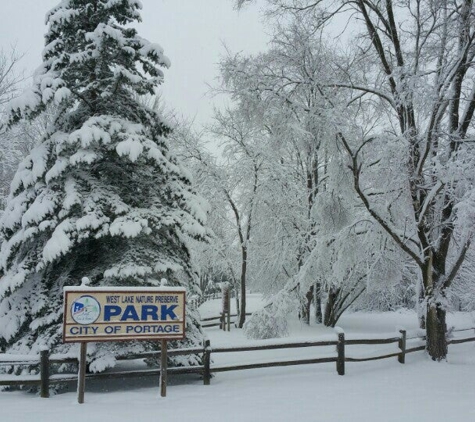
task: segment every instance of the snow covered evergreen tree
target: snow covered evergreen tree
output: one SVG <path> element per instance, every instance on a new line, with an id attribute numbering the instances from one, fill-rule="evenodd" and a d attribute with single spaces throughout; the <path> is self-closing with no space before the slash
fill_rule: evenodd
<path id="1" fill-rule="evenodd" d="M 189 291 L 195 289 L 186 238 L 202 238 L 206 236 L 204 203 L 192 188 L 190 176 L 170 151 L 166 135 L 171 131 L 155 111 L 136 101 L 141 95 L 152 94 L 164 77 L 160 67 L 169 67 L 169 61 L 160 46 L 141 38 L 129 24 L 140 19 L 140 0 L 63 0 L 45 16 L 48 27 L 42 65 L 36 72 L 32 89 L 11 104 L 8 125 L 33 118 L 52 102 L 57 104 L 58 112 L 42 143 L 21 163 L 12 184 L 11 191 L 1 225 L 4 238 L 0 258 L 0 341 L 6 350 L 27 353 L 44 344 L 58 351 L 65 351 L 71 346 L 62 344 L 62 290 L 64 286 L 79 285 L 83 277 L 88 277 L 91 286 L 159 286 L 161 278 L 167 278 L 169 286 L 186 286 Z M 88 348 L 93 369 L 99 370 L 114 364 L 109 354 L 125 354 L 148 346 L 144 342 L 137 344 L 102 344 Z M 201 332 L 193 315 L 187 315 L 187 344 L 201 342 Z"/>

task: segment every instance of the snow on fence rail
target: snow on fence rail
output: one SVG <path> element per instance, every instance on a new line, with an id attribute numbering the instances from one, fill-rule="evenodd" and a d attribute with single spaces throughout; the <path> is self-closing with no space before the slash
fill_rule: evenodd
<path id="1" fill-rule="evenodd" d="M 201 354 L 203 365 L 183 367 L 172 367 L 167 369 L 170 374 L 189 374 L 194 373 L 202 375 L 204 385 L 209 385 L 213 373 L 231 371 L 272 367 L 335 362 L 338 375 L 345 375 L 345 362 L 362 362 L 397 357 L 399 363 L 404 364 L 406 355 L 413 352 L 425 350 L 425 345 L 418 344 L 408 348 L 409 341 L 419 343 L 424 340 L 424 336 L 416 336 L 408 337 L 406 330 L 401 330 L 397 336 L 385 338 L 357 339 L 345 339 L 345 333 L 340 329 L 336 329 L 337 338 L 333 340 L 286 343 L 246 346 L 212 348 L 209 340 L 205 341 L 203 347 L 197 348 L 176 349 L 168 351 L 169 356 Z M 43 350 L 38 356 L 6 354 L 0 354 L 0 366 L 34 366 L 39 367 L 39 373 L 35 375 L 0 375 L 0 386 L 39 386 L 41 397 L 49 397 L 49 386 L 77 380 L 77 374 L 50 374 L 51 364 L 79 363 L 77 358 L 65 357 L 58 355 L 50 355 L 49 351 Z M 336 352 L 335 356 L 308 359 L 290 360 L 243 364 L 238 365 L 212 366 L 211 361 L 211 355 L 219 353 L 260 351 L 265 350 L 317 347 L 323 346 L 336 346 Z M 357 357 L 346 356 L 347 346 L 385 345 L 397 343 L 398 350 L 384 355 Z M 160 368 L 144 369 L 86 374 L 86 379 L 103 379 L 124 378 L 142 376 L 159 376 Z M 116 360 L 127 360 L 156 358 L 160 362 L 160 351 L 130 355 L 125 357 L 117 357 Z M 469 342 L 475 342 L 475 336 L 464 338 L 451 338 L 447 344 L 457 344 Z M 469 329 L 452 330 L 451 335 L 456 332 L 473 331 L 474 327 Z"/>

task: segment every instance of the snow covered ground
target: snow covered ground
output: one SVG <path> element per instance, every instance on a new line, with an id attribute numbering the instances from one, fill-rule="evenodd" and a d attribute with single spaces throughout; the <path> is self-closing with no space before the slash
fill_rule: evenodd
<path id="1" fill-rule="evenodd" d="M 166 398 L 159 397 L 158 379 L 147 378 L 121 381 L 105 385 L 91 381 L 86 387 L 86 404 L 77 405 L 75 393 L 66 393 L 43 399 L 25 392 L 0 392 L 0 422 L 46 422 L 144 421 L 246 421 L 257 422 L 295 420 L 317 422 L 345 421 L 360 422 L 406 422 L 475 421 L 475 343 L 449 346 L 449 360 L 443 363 L 433 363 L 421 352 L 408 355 L 404 366 L 395 359 L 361 363 L 346 363 L 346 376 L 337 376 L 334 363 L 288 367 L 281 367 L 219 373 L 212 380 L 210 386 L 204 386 L 197 376 L 176 376 L 171 379 Z M 342 319 L 340 325 L 348 335 L 360 338 L 394 333 L 396 328 L 417 329 L 416 316 L 410 312 L 394 313 L 349 313 Z M 301 350 L 293 349 L 261 352 L 229 353 L 212 356 L 216 364 L 253 362 L 284 358 L 290 360 L 302 356 L 319 356 L 332 351 L 313 348 Z M 280 341 L 310 340 L 334 335 L 331 329 L 315 326 L 307 327 L 293 320 L 291 337 Z M 240 331 L 223 332 L 216 328 L 207 329 L 212 346 L 249 344 Z M 458 328 L 475 326 L 473 316 L 468 314 L 449 315 L 449 322 Z M 202 316 L 210 316 L 217 302 L 203 305 Z M 347 349 L 347 355 L 367 354 L 373 346 L 366 346 L 365 350 Z M 255 297 L 250 300 L 250 308 L 259 306 L 259 299 Z"/>

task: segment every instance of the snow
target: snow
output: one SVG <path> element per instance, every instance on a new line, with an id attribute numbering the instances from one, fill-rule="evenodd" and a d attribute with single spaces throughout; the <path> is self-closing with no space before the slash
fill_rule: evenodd
<path id="1" fill-rule="evenodd" d="M 41 103 L 39 94 L 30 88 L 25 90 L 20 97 L 11 100 L 8 105 L 10 111 L 16 111 L 23 112 L 27 109 L 34 109 Z"/>
<path id="2" fill-rule="evenodd" d="M 24 268 L 20 268 L 12 275 L 5 275 L 2 281 L 0 288 L 0 295 L 3 295 L 10 290 L 12 290 L 19 286 L 23 284 L 28 273 Z M 16 324 L 17 319 L 12 318 L 9 322 L 5 323 L 0 328 L 0 335 L 3 336 L 8 340 L 12 337 L 15 331 L 11 331 L 18 328 L 19 324 Z"/>
<path id="3" fill-rule="evenodd" d="M 198 376 L 170 376 L 166 399 L 159 397 L 159 380 L 152 377 L 103 382 L 87 380 L 85 404 L 77 404 L 75 392 L 62 393 L 46 399 L 24 392 L 0 392 L 0 406 L 2 410 L 2 422 L 60 422 L 67 418 L 68 422 L 99 422 L 109 419 L 120 421 L 156 419 L 158 413 L 161 420 L 172 421 L 218 422 L 227 421 L 272 422 L 290 419 L 306 421 L 339 422 L 414 422 L 471 421 L 475 416 L 473 404 L 473 379 L 475 375 L 475 347 L 473 343 L 450 346 L 448 362 L 434 363 L 421 351 L 406 356 L 406 364 L 400 365 L 395 358 L 374 362 L 346 363 L 346 376 L 337 376 L 334 363 L 257 369 L 219 373 L 212 378 L 210 386 L 204 386 Z M 405 311 L 388 313 L 348 313 L 339 322 L 342 331 L 358 338 L 383 337 L 381 333 L 395 333 L 400 326 L 416 332 L 418 323 L 414 312 Z M 259 341 L 245 339 L 242 331 L 234 328 L 228 333 L 215 328 L 206 330 L 211 342 L 211 348 L 256 344 L 279 343 L 306 340 L 336 339 L 335 329 L 315 325 L 307 326 L 292 318 L 290 338 Z M 335 356 L 334 347 L 308 347 L 298 349 L 212 354 L 213 366 L 218 366 L 325 356 Z M 473 315 L 466 313 L 449 314 L 449 323 L 461 328 L 474 326 Z M 201 317 L 218 315 L 221 301 L 217 299 L 203 304 L 200 309 Z M 253 294 L 248 297 L 249 310 L 257 310 L 263 303 L 259 295 Z M 357 346 L 367 356 L 372 346 Z M 98 361 L 98 365 L 111 366 L 114 362 Z M 167 286 L 166 290 L 184 290 Z M 85 290 L 81 287 L 68 290 Z M 353 346 L 347 346 L 347 354 Z"/>
<path id="4" fill-rule="evenodd" d="M 98 156 L 94 151 L 90 150 L 79 149 L 75 154 L 71 155 L 70 159 L 70 163 L 74 166 L 78 164 L 79 163 L 84 163 L 91 164 L 98 159 Z"/>
<path id="5" fill-rule="evenodd" d="M 130 292 L 132 291 L 137 292 L 148 292 L 152 290 L 159 292 L 183 292 L 187 290 L 182 287 L 168 287 L 163 288 L 157 287 L 115 287 L 117 286 L 111 287 L 101 287 L 69 286 L 64 288 L 65 291 L 72 291 L 70 292 L 79 291 L 81 292 L 89 290 L 96 292 L 102 292 L 100 291 L 107 292 L 114 291 L 121 292 L 119 291 Z"/>
<path id="6" fill-rule="evenodd" d="M 72 144 L 79 141 L 84 149 L 85 148 L 89 147 L 93 141 L 102 141 L 103 144 L 107 144 L 111 142 L 111 138 L 110 136 L 113 132 L 111 127 L 111 133 L 109 133 L 100 126 L 108 124 L 107 119 L 93 117 L 88 120 L 81 128 L 71 133 L 69 136 L 68 142 Z"/>
<path id="7" fill-rule="evenodd" d="M 140 141 L 131 139 L 126 140 L 122 141 L 117 144 L 116 149 L 117 153 L 121 156 L 128 156 L 131 161 L 135 162 L 140 155 L 142 154 L 143 150 L 143 145 Z"/>
<path id="8" fill-rule="evenodd" d="M 65 182 L 65 188 L 64 186 L 65 193 L 65 197 L 63 201 L 63 208 L 68 211 L 73 205 L 81 203 L 81 195 L 77 192 L 76 187 L 76 183 L 73 178 L 67 178 Z"/>
<path id="9" fill-rule="evenodd" d="M 123 236 L 129 238 L 135 237 L 139 235 L 148 225 L 148 221 L 143 219 L 139 221 L 131 221 L 124 217 L 119 217 L 112 222 L 109 229 L 112 236 Z"/>
<path id="10" fill-rule="evenodd" d="M 104 23 L 100 23 L 93 32 L 87 33 L 86 32 L 85 37 L 86 41 L 91 41 L 99 46 L 101 45 L 104 39 L 104 34 L 115 40 L 119 42 L 119 44 L 123 45 L 125 41 L 122 31 Z"/>
<path id="11" fill-rule="evenodd" d="M 25 362 L 23 361 L 34 362 L 39 362 L 40 356 L 38 355 L 30 355 L 14 354 L 16 355 L 10 354 L 0 354 L 0 361 L 5 362 L 16 362 L 20 361 Z"/>
<path id="12" fill-rule="evenodd" d="M 116 361 L 114 357 L 110 355 L 105 355 L 107 356 L 102 356 L 98 359 L 95 360 L 90 366 L 90 370 L 93 372 L 101 372 L 108 368 L 112 368 L 116 365 Z"/>
<path id="13" fill-rule="evenodd" d="M 45 182 L 48 183 L 55 178 L 61 175 L 66 169 L 69 165 L 69 160 L 65 158 L 61 157 L 59 157 L 56 161 L 55 163 L 45 175 Z"/>
<path id="14" fill-rule="evenodd" d="M 22 226 L 25 227 L 32 223 L 39 223 L 44 220 L 46 216 L 53 214 L 55 207 L 55 199 L 51 191 L 46 190 L 37 196 L 35 200 L 25 212 L 22 218 Z"/>
<path id="15" fill-rule="evenodd" d="M 76 221 L 76 229 L 79 231 L 84 231 L 87 229 L 97 229 L 102 225 L 108 222 L 109 221 L 108 217 L 97 218 L 97 215 L 92 213 L 84 216 L 80 218 Z"/>
<path id="16" fill-rule="evenodd" d="M 178 271 L 182 270 L 182 266 L 178 264 L 170 262 L 156 262 L 154 266 L 154 271 L 158 273 L 164 273 L 170 270 L 173 271 Z"/>
<path id="17" fill-rule="evenodd" d="M 126 78 L 132 83 L 139 84 L 142 80 L 142 76 L 137 74 L 134 74 L 126 69 L 124 66 L 116 65 L 115 66 L 111 66 L 113 72 L 115 76 L 122 76 Z M 136 51 L 129 47 L 123 47 L 132 54 Z"/>
<path id="18" fill-rule="evenodd" d="M 73 393 L 42 399 L 23 393 L 0 393 L 0 401 L 2 408 L 2 418 L 5 422 L 16 421 L 59 421 L 78 422 L 86 419 L 91 422 L 113 419 L 117 421 L 152 420 L 159 418 L 168 422 L 181 421 L 229 421 L 272 422 L 290 419 L 327 422 L 338 421 L 436 422 L 445 420 L 470 421 L 475 415 L 475 410 L 470 399 L 470 393 L 473 389 L 473 372 L 464 372 L 466 365 L 442 364 L 437 372 L 433 372 L 435 364 L 419 359 L 405 365 L 382 363 L 354 364 L 350 374 L 339 378 L 331 365 L 307 366 L 297 368 L 276 368 L 221 374 L 211 380 L 211 386 L 203 386 L 198 380 L 188 385 L 184 384 L 169 386 L 166 398 L 159 398 L 158 381 L 156 387 L 140 388 L 123 391 L 123 387 L 112 392 L 104 391 L 87 392 L 85 405 L 77 405 Z M 447 387 L 443 389 L 426 388 L 444 381 Z"/>
<path id="19" fill-rule="evenodd" d="M 163 54 L 164 50 L 163 49 L 159 44 L 155 43 L 151 43 L 143 39 L 141 39 L 142 44 L 143 42 L 143 46 L 140 50 L 140 53 L 145 56 L 150 55 L 154 55 L 158 57 L 160 61 L 160 64 L 167 68 L 171 67 L 171 63 L 168 57 Z"/>
<path id="20" fill-rule="evenodd" d="M 129 265 L 123 265 L 115 266 L 109 269 L 104 272 L 104 276 L 107 280 L 109 278 L 124 277 L 131 277 L 151 275 L 152 273 L 152 267 L 144 265 L 128 264 Z"/>
<path id="21" fill-rule="evenodd" d="M 72 245 L 71 239 L 68 235 L 72 228 L 72 224 L 69 219 L 60 223 L 55 229 L 51 237 L 47 242 L 44 247 L 43 252 L 43 259 L 47 262 L 52 262 L 56 258 L 62 255 L 67 253 L 70 249 Z"/>
<path id="22" fill-rule="evenodd" d="M 72 9 L 61 9 L 60 7 L 64 5 L 65 1 L 60 4 L 46 14 L 45 20 L 45 24 L 49 23 L 52 25 L 62 22 L 67 22 L 76 17 L 80 13 L 76 10 Z"/>
<path id="23" fill-rule="evenodd" d="M 336 333 L 339 334 L 344 334 L 344 330 L 340 327 L 336 327 L 334 328 Z"/>

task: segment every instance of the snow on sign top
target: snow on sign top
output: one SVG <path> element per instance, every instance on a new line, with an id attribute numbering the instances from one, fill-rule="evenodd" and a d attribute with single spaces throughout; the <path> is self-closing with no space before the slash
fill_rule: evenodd
<path id="1" fill-rule="evenodd" d="M 76 286 L 72 286 L 68 287 L 64 287 L 63 292 L 76 292 L 80 291 L 97 292 L 107 292 L 111 291 L 124 292 L 149 292 L 151 291 L 156 292 L 186 292 L 186 288 L 182 287 L 126 287 L 118 287 L 114 286 L 110 287 L 98 287 Z"/>
<path id="2" fill-rule="evenodd" d="M 140 287 L 136 288 L 118 287 L 65 287 L 64 292 L 63 342 L 113 341 L 130 340 L 162 340 L 183 339 L 185 335 L 185 289 L 169 287 Z"/>

